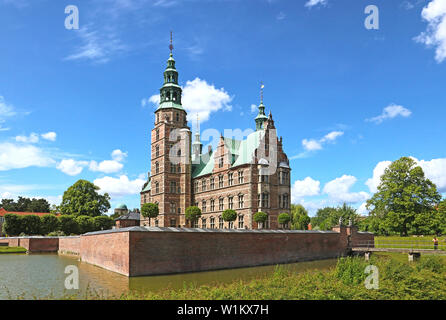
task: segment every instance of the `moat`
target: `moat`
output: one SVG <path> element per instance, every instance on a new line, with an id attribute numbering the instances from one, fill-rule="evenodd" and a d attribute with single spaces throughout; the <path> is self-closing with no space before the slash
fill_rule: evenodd
<path id="1" fill-rule="evenodd" d="M 276 266 L 267 266 L 192 273 L 160 276 L 138 277 L 131 278 L 79 261 L 75 258 L 53 254 L 6 254 L 0 256 L 0 299 L 15 299 L 19 298 L 28 299 L 59 299 L 69 295 L 76 295 L 80 298 L 84 298 L 87 291 L 103 297 L 117 297 L 133 289 L 140 292 L 157 291 L 167 288 L 181 288 L 188 285 L 194 284 L 198 285 L 218 283 L 226 283 L 238 280 L 249 280 L 273 272 Z M 335 259 L 287 264 L 286 267 L 296 272 L 300 272 L 308 270 L 325 270 L 336 265 Z M 65 273 L 65 268 L 70 265 L 78 266 L 79 273 L 79 290 L 65 290 L 65 279 L 69 275 Z"/>

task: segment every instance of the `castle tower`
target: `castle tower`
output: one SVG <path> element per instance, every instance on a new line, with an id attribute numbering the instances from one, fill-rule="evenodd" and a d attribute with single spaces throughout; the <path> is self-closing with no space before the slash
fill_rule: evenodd
<path id="1" fill-rule="evenodd" d="M 261 99 L 259 107 L 258 106 L 259 112 L 256 118 L 255 117 L 256 127 L 256 131 L 264 129 L 264 123 L 268 118 L 265 114 L 265 106 L 263 103 L 263 92 L 264 86 L 262 82 L 261 87 Z"/>
<path id="2" fill-rule="evenodd" d="M 191 159 L 190 154 L 191 132 L 187 124 L 187 114 L 181 103 L 182 89 L 178 84 L 178 74 L 172 52 L 173 47 L 171 39 L 170 54 L 164 74 L 164 83 L 160 91 L 160 104 L 155 113 L 155 124 L 151 134 L 151 178 L 150 202 L 158 204 L 159 210 L 159 217 L 150 221 L 150 226 L 169 227 L 176 227 L 184 225 L 184 211 L 190 205 L 191 193 Z"/>

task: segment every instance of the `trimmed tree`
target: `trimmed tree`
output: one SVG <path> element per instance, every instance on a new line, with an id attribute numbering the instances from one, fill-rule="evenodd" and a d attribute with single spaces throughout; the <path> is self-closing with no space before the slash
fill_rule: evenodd
<path id="1" fill-rule="evenodd" d="M 79 234 L 79 228 L 77 223 L 74 217 L 70 215 L 63 215 L 58 218 L 59 220 L 59 228 L 65 235 L 78 234 Z"/>
<path id="2" fill-rule="evenodd" d="M 22 231 L 22 229 L 21 216 L 14 214 L 6 214 L 4 217 L 5 220 L 3 224 L 2 229 L 3 233 L 9 236 L 18 236 Z"/>
<path id="3" fill-rule="evenodd" d="M 254 221 L 259 224 L 260 229 L 263 228 L 265 222 L 267 221 L 268 217 L 267 213 L 259 211 L 260 212 L 255 213 L 253 217 Z"/>
<path id="4" fill-rule="evenodd" d="M 27 235 L 37 235 L 41 234 L 41 221 L 39 216 L 35 215 L 25 215 L 27 216 L 23 216 L 21 220 L 23 225 L 22 232 L 26 234 Z"/>
<path id="5" fill-rule="evenodd" d="M 42 235 L 46 235 L 52 232 L 54 232 L 58 230 L 59 226 L 59 221 L 55 215 L 51 214 L 48 214 L 40 217 L 41 221 L 41 231 Z"/>
<path id="6" fill-rule="evenodd" d="M 95 231 L 94 220 L 92 217 L 83 215 L 84 216 L 79 216 L 75 218 L 75 220 L 78 226 L 78 230 L 80 234 L 84 234 L 90 232 Z"/>
<path id="7" fill-rule="evenodd" d="M 103 215 L 105 216 L 97 216 L 93 218 L 94 230 L 96 231 L 113 229 L 112 228 L 114 224 L 114 220 L 111 217 L 107 216 Z"/>
<path id="8" fill-rule="evenodd" d="M 106 192 L 103 196 L 97 192 L 101 189 L 89 181 L 83 180 L 78 180 L 77 182 L 67 189 L 64 193 L 62 202 L 59 208 L 63 215 L 69 215 L 71 214 L 77 216 L 85 215 L 93 217 L 102 215 L 110 209 L 110 197 Z"/>
<path id="9" fill-rule="evenodd" d="M 290 215 L 287 213 L 281 213 L 280 215 L 279 213 L 278 220 L 279 224 L 281 224 L 284 229 L 287 226 L 291 219 Z"/>
<path id="10" fill-rule="evenodd" d="M 157 204 L 151 203 L 146 203 L 142 205 L 141 210 L 141 214 L 146 218 L 154 218 L 158 217 L 159 213 L 159 208 Z M 149 221 L 149 226 L 150 224 L 150 219 Z"/>
<path id="11" fill-rule="evenodd" d="M 197 221 L 201 216 L 201 209 L 196 206 L 191 206 L 187 208 L 186 207 L 185 214 L 186 219 L 190 221 L 191 225 L 191 227 L 193 226 L 192 223 Z"/>
<path id="12" fill-rule="evenodd" d="M 222 214 L 222 216 L 223 220 L 229 222 L 230 224 L 234 222 L 237 218 L 237 214 L 235 210 L 230 209 L 226 209 Z"/>

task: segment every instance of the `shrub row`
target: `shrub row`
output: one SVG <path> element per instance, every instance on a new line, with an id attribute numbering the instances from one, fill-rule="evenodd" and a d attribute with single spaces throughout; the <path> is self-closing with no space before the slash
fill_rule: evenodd
<path id="1" fill-rule="evenodd" d="M 111 229 L 114 224 L 114 220 L 107 216 L 99 216 L 95 217 L 85 216 L 80 216 L 62 215 L 58 217 L 52 214 L 44 215 L 40 217 L 36 215 L 21 216 L 14 214 L 6 214 L 3 226 L 3 232 L 9 236 L 30 235 L 62 235 L 81 234 L 95 231 Z"/>

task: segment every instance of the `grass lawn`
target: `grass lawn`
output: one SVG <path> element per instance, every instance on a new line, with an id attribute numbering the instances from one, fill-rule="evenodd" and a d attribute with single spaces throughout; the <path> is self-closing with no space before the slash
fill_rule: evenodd
<path id="1" fill-rule="evenodd" d="M 403 248 L 426 249 L 433 249 L 433 241 L 434 235 L 430 236 L 410 236 L 406 237 L 394 236 L 375 236 L 375 248 Z M 439 241 L 438 250 L 446 250 L 446 235 L 441 237 L 436 237 Z"/>
<path id="2" fill-rule="evenodd" d="M 0 247 L 0 254 L 15 253 L 26 253 L 27 250 L 25 248 L 19 247 Z"/>

